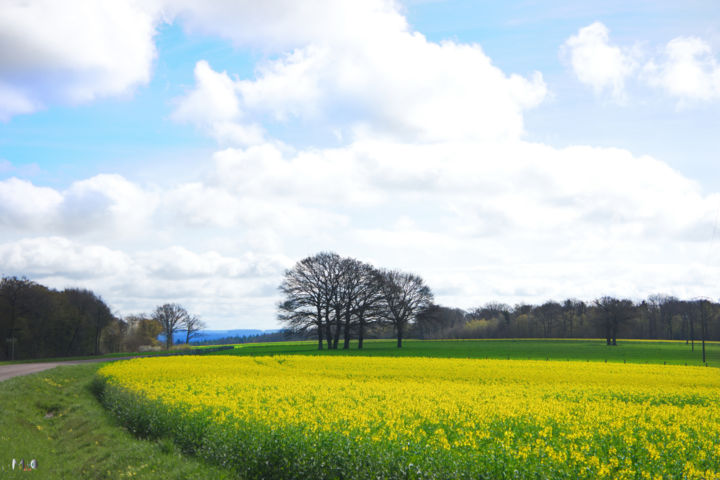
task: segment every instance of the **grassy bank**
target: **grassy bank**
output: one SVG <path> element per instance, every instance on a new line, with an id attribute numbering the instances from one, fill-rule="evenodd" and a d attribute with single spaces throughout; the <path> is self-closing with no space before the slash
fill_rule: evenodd
<path id="1" fill-rule="evenodd" d="M 439 340 L 435 341 L 405 340 L 401 349 L 396 348 L 395 340 L 376 340 L 366 341 L 362 350 L 358 350 L 354 341 L 349 350 L 317 350 L 317 342 L 310 341 L 236 345 L 235 350 L 219 352 L 218 354 L 249 355 L 351 355 L 374 356 L 413 356 L 447 358 L 476 358 L 530 360 L 573 360 L 601 362 L 663 364 L 697 366 L 702 365 L 702 357 L 700 345 L 696 342 L 694 353 L 683 341 L 654 341 L 620 340 L 617 346 L 607 346 L 604 340 L 560 340 L 515 339 L 514 340 Z M 720 345 L 716 342 L 706 344 L 707 362 L 709 366 L 720 367 Z"/>
<path id="2" fill-rule="evenodd" d="M 99 479 L 136 478 L 162 480 L 170 478 L 184 479 L 231 478 L 228 472 L 182 455 L 170 440 L 148 441 L 138 440 L 120 426 L 99 403 L 89 388 L 99 364 L 62 367 L 23 377 L 17 377 L 0 383 L 0 478 L 28 478 L 28 475 L 46 479 L 72 479 L 76 478 Z M 12 458 L 37 459 L 39 467 L 34 473 L 11 471 Z"/>

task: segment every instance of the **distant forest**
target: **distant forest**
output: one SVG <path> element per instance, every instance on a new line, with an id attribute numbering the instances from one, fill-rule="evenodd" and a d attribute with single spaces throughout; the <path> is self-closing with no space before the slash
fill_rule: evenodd
<path id="1" fill-rule="evenodd" d="M 488 303 L 468 311 L 436 304 L 430 289 L 419 276 L 409 273 L 379 269 L 354 259 L 331 253 L 321 253 L 302 260 L 286 272 L 280 288 L 283 298 L 278 307 L 278 317 L 285 328 L 281 331 L 252 336 L 232 337 L 197 343 L 222 344 L 314 339 L 320 348 L 362 348 L 362 340 L 376 338 L 397 338 L 400 346 L 403 338 L 425 339 L 540 338 L 604 338 L 610 346 L 619 338 L 684 340 L 690 344 L 707 340 L 720 340 L 720 304 L 707 299 L 682 300 L 669 295 L 653 295 L 640 302 L 606 296 L 590 301 L 570 299 L 559 302 L 549 301 L 540 305 Z M 102 298 L 90 290 L 74 288 L 57 291 L 24 278 L 4 277 L 0 281 L 0 360 L 80 356 L 119 352 L 137 351 L 142 347 L 159 347 L 158 335 L 170 329 L 172 333 L 185 330 L 184 341 L 200 340 L 203 323 L 176 304 L 163 305 L 150 315 L 115 316 Z"/>

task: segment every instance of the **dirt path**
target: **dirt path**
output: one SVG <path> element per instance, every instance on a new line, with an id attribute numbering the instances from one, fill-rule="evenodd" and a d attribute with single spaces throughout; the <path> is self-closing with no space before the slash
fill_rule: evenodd
<path id="1" fill-rule="evenodd" d="M 136 357 L 114 357 L 112 358 L 81 360 L 35 363 L 0 365 L 0 382 L 16 376 L 26 375 L 42 371 L 64 365 L 75 365 L 89 363 L 103 362 L 130 359 Z"/>

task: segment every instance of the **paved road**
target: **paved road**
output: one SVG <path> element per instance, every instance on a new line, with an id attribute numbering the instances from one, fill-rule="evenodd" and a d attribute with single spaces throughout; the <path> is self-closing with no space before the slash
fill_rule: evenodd
<path id="1" fill-rule="evenodd" d="M 0 381 L 3 381 L 13 377 L 30 374 L 42 371 L 64 365 L 72 365 L 120 360 L 135 358 L 136 357 L 115 357 L 111 358 L 81 360 L 50 362 L 0 365 Z"/>

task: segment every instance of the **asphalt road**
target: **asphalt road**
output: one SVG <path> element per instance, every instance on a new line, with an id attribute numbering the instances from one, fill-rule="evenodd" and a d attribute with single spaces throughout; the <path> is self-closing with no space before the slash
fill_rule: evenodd
<path id="1" fill-rule="evenodd" d="M 33 363 L 0 365 L 0 382 L 16 376 L 20 376 L 35 373 L 64 365 L 75 365 L 89 363 L 103 362 L 128 359 L 134 358 L 136 357 L 116 357 L 112 358 L 95 359 L 83 360 L 63 361 L 53 362 Z"/>

